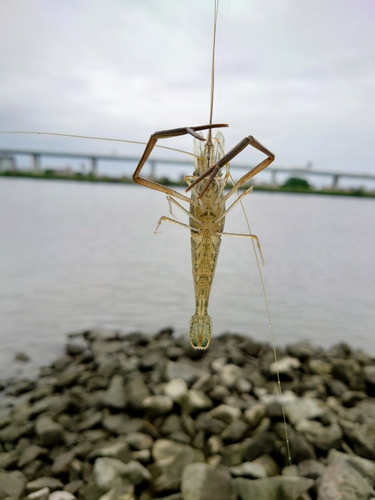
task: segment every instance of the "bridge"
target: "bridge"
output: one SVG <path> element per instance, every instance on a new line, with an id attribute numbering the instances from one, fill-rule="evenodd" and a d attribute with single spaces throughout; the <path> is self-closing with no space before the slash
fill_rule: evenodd
<path id="1" fill-rule="evenodd" d="M 7 166 L 12 170 L 17 170 L 17 156 L 27 156 L 31 158 L 32 171 L 37 172 L 42 172 L 42 158 L 62 158 L 88 161 L 90 165 L 90 171 L 92 175 L 97 175 L 99 162 L 104 161 L 111 161 L 135 164 L 139 162 L 139 157 L 107 155 L 97 155 L 68 152 L 37 151 L 33 150 L 9 149 L 0 149 L 0 171 L 5 169 Z M 271 166 L 267 168 L 267 172 L 271 174 L 271 185 L 278 186 L 277 179 L 278 174 L 289 174 L 289 176 L 328 177 L 332 178 L 331 187 L 334 189 L 338 188 L 339 180 L 343 178 L 352 179 L 359 181 L 375 181 L 375 174 L 339 172 L 335 171 L 317 170 L 313 170 L 309 168 L 295 167 L 279 167 Z M 151 169 L 151 178 L 156 178 L 156 169 L 158 165 L 171 166 L 185 166 L 191 169 L 192 161 L 186 160 L 163 159 L 159 158 L 151 158 L 147 162 Z M 253 167 L 250 166 L 231 164 L 231 169 L 248 170 Z"/>

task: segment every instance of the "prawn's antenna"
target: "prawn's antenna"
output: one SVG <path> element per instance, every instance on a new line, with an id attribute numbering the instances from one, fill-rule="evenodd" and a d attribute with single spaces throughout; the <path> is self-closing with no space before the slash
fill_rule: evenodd
<path id="1" fill-rule="evenodd" d="M 214 0 L 214 12 L 213 35 L 212 51 L 211 66 L 211 71 L 210 94 L 210 105 L 209 124 L 213 124 L 213 114 L 214 98 L 215 76 L 215 63 L 216 41 L 217 24 L 219 5 L 219 0 Z M 211 139 L 211 129 L 208 131 L 209 139 Z"/>
<path id="2" fill-rule="evenodd" d="M 266 312 L 268 320 L 268 324 L 271 334 L 272 348 L 275 362 L 277 382 L 278 392 L 282 412 L 284 427 L 285 440 L 288 465 L 291 467 L 292 463 L 290 445 L 289 437 L 286 420 L 285 406 L 283 398 L 283 394 L 281 384 L 279 367 L 277 355 L 275 339 L 269 306 L 259 258 L 256 249 L 255 244 L 253 239 L 251 239 L 255 256 L 262 289 Z M 245 219 L 249 234 L 252 234 L 249 221 L 242 200 L 240 203 Z M 234 181 L 231 174 L 230 178 L 234 186 Z"/>
<path id="3" fill-rule="evenodd" d="M 148 143 L 137 141 L 100 137 L 80 135 L 67 134 L 63 133 L 47 132 L 18 131 L 17 131 L 0 131 L 0 134 L 11 134 L 18 135 L 22 134 L 27 135 L 43 135 L 50 136 L 65 137 L 85 139 L 91 140 L 102 141 L 116 142 L 141 145 L 145 145 Z M 165 146 L 160 145 L 156 145 L 155 147 L 185 154 L 196 158 L 196 155 L 192 153 L 182 150 Z"/>

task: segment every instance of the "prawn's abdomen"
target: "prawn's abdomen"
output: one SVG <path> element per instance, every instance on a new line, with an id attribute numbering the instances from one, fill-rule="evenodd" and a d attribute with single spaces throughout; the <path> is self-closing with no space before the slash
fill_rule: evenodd
<path id="1" fill-rule="evenodd" d="M 211 340 L 212 334 L 212 320 L 210 316 L 206 314 L 203 315 L 195 314 L 191 317 L 190 324 L 190 338 L 191 344 L 194 348 L 199 349 L 204 349 L 208 348 Z"/>

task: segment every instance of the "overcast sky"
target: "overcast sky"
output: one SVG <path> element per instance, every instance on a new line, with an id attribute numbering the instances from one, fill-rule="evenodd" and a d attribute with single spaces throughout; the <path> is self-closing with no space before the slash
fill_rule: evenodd
<path id="1" fill-rule="evenodd" d="M 0 130 L 44 131 L 101 136 L 143 141 L 155 130 L 208 123 L 210 65 L 214 0 L 66 0 L 59 2 L 48 0 L 0 0 Z M 369 0 L 221 0 L 218 20 L 215 109 L 214 120 L 231 126 L 225 132 L 228 149 L 245 136 L 252 134 L 276 155 L 276 164 L 283 166 L 304 166 L 311 161 L 315 169 L 375 173 L 375 1 Z M 135 146 L 124 147 L 111 143 L 69 141 L 28 136 L 0 136 L 0 147 L 27 147 L 99 152 L 140 154 Z M 176 145 L 191 148 L 191 139 L 176 141 Z M 238 163 L 247 162 L 244 152 Z"/>

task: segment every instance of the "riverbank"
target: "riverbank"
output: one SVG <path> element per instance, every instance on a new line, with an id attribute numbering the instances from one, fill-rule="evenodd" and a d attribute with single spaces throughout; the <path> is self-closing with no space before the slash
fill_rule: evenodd
<path id="1" fill-rule="evenodd" d="M 306 343 L 295 344 L 278 351 L 278 363 L 283 389 L 290 453 L 289 462 L 281 406 L 277 392 L 276 369 L 271 346 L 239 335 L 223 335 L 215 339 L 207 351 L 194 351 L 185 339 L 173 337 L 172 329 L 165 329 L 152 337 L 137 333 L 126 335 L 87 331 L 69 336 L 65 354 L 50 366 L 43 368 L 37 380 L 19 380 L 8 385 L 0 398 L 0 498 L 66 500 L 150 500 L 156 498 L 172 500 L 214 500 L 332 499 L 332 490 L 343 500 L 355 498 L 369 499 L 375 495 L 375 358 L 341 343 L 326 351 Z"/>
<path id="2" fill-rule="evenodd" d="M 52 171 L 48 172 L 20 171 L 1 171 L 0 177 L 13 178 L 24 178 L 33 179 L 75 181 L 81 182 L 123 184 L 134 184 L 131 178 L 125 177 L 111 177 L 107 176 L 77 173 L 59 173 Z M 369 191 L 362 189 L 345 189 L 347 190 L 329 188 L 323 189 L 306 188 L 260 185 L 254 185 L 254 191 L 259 191 L 281 193 L 316 194 L 322 195 L 343 196 L 358 197 L 375 198 L 375 192 Z M 173 187 L 179 187 L 186 188 L 186 183 L 182 182 L 174 182 L 164 178 L 157 180 L 160 184 Z M 240 189 L 245 189 L 246 186 Z"/>

